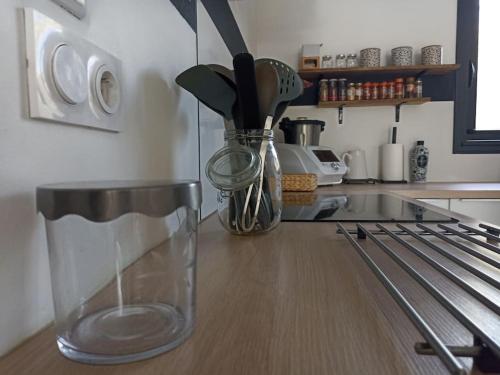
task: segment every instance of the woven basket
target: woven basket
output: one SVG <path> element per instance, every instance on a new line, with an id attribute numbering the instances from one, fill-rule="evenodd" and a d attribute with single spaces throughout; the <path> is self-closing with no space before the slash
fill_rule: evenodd
<path id="1" fill-rule="evenodd" d="M 290 206 L 311 206 L 316 202 L 317 198 L 317 194 L 309 192 L 284 192 L 282 197 L 283 201 L 283 204 L 285 207 Z"/>
<path id="2" fill-rule="evenodd" d="M 317 187 L 317 174 L 285 174 L 282 178 L 282 191 L 292 191 L 307 192 L 314 191 Z"/>

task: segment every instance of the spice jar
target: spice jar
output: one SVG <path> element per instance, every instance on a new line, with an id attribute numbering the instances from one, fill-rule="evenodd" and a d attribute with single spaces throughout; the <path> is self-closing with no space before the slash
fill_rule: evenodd
<path id="1" fill-rule="evenodd" d="M 362 99 L 365 100 L 370 100 L 371 98 L 371 84 L 370 82 L 366 82 L 362 84 L 363 90 Z"/>
<path id="2" fill-rule="evenodd" d="M 347 80 L 346 78 L 342 78 L 338 80 L 338 100 L 342 101 L 346 101 L 347 99 Z"/>
<path id="3" fill-rule="evenodd" d="M 395 95 L 395 82 L 393 81 L 389 81 L 387 87 L 387 98 L 390 99 L 394 99 Z"/>
<path id="4" fill-rule="evenodd" d="M 330 55 L 326 55 L 322 56 L 322 68 L 333 68 L 334 66 L 334 61 L 332 56 Z"/>
<path id="5" fill-rule="evenodd" d="M 320 102 L 324 102 L 328 101 L 328 80 L 326 79 L 322 79 L 320 80 L 319 91 L 319 100 Z"/>
<path id="6" fill-rule="evenodd" d="M 358 65 L 357 55 L 355 54 L 349 54 L 347 57 L 347 62 L 346 64 L 348 68 L 357 67 Z"/>
<path id="7" fill-rule="evenodd" d="M 356 84 L 355 93 L 355 100 L 362 100 L 363 96 L 363 92 L 362 83 L 358 83 Z"/>
<path id="8" fill-rule="evenodd" d="M 423 96 L 423 84 L 422 80 L 418 79 L 416 82 L 416 97 L 418 98 L 422 98 Z"/>
<path id="9" fill-rule="evenodd" d="M 371 98 L 372 100 L 376 100 L 379 99 L 378 93 L 379 87 L 379 83 L 374 82 L 371 86 Z"/>
<path id="10" fill-rule="evenodd" d="M 416 89 L 415 78 L 413 77 L 409 77 L 406 79 L 405 92 L 405 97 L 410 98 L 415 98 L 416 96 Z"/>
<path id="11" fill-rule="evenodd" d="M 379 90 L 378 95 L 379 99 L 387 99 L 388 95 L 388 89 L 387 91 L 388 85 L 389 84 L 385 81 L 383 81 L 383 82 L 379 84 Z"/>
<path id="12" fill-rule="evenodd" d="M 331 101 L 336 101 L 338 100 L 337 91 L 337 79 L 331 79 L 329 80 L 328 95 L 328 100 Z"/>
<path id="13" fill-rule="evenodd" d="M 402 78 L 398 78 L 396 79 L 395 80 L 395 91 L 394 96 L 397 100 L 398 99 L 404 98 L 404 79 Z"/>
<path id="14" fill-rule="evenodd" d="M 346 68 L 347 66 L 346 56 L 343 54 L 338 54 L 336 57 L 336 67 L 339 68 Z"/>
<path id="15" fill-rule="evenodd" d="M 350 101 L 354 101 L 355 99 L 355 92 L 356 90 L 355 85 L 354 83 L 350 83 L 348 84 L 347 93 L 347 100 Z"/>

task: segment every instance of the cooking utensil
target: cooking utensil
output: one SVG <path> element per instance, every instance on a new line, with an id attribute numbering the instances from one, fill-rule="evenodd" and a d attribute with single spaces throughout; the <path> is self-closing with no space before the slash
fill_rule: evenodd
<path id="1" fill-rule="evenodd" d="M 227 82 L 235 88 L 236 88 L 236 83 L 234 73 L 234 71 L 222 65 L 218 64 L 208 64 L 207 66 L 214 71 L 218 73 L 225 78 Z"/>
<path id="2" fill-rule="evenodd" d="M 232 87 L 237 93 L 237 86 L 235 81 L 234 72 L 230 69 L 222 65 L 216 64 L 208 64 L 207 66 L 214 71 L 225 80 L 228 85 Z M 243 129 L 243 120 L 238 100 L 236 100 L 233 106 L 233 112 L 232 110 L 233 118 L 234 128 L 239 129 Z"/>
<path id="3" fill-rule="evenodd" d="M 267 102 L 267 107 L 262 113 L 268 113 L 264 125 L 264 130 L 269 130 L 271 129 L 278 104 L 282 102 L 288 102 L 299 96 L 303 91 L 303 87 L 302 80 L 292 68 L 277 60 L 266 58 L 257 60 L 257 65 L 268 65 L 273 67 L 278 75 L 278 85 L 274 95 L 267 93 L 263 99 L 263 102 Z M 260 206 L 263 187 L 263 175 L 265 160 L 265 154 L 267 145 L 267 141 L 262 141 L 260 149 L 260 154 L 262 161 L 262 165 L 261 176 L 257 193 L 256 206 L 253 218 L 248 230 L 252 229 L 256 222 Z M 267 77 L 272 82 L 272 74 L 270 68 L 262 68 L 262 76 Z M 249 188 L 245 204 L 244 215 L 248 208 L 247 204 L 252 196 L 252 192 L 254 185 Z M 271 93 L 274 89 L 274 83 L 268 83 L 268 89 Z"/>
<path id="4" fill-rule="evenodd" d="M 396 144 L 397 142 L 397 127 L 392 127 L 392 137 L 391 141 L 392 144 Z"/>
<path id="5" fill-rule="evenodd" d="M 273 119 L 271 126 L 277 122 L 288 106 L 290 102 L 300 96 L 303 92 L 303 82 L 299 75 L 292 68 L 278 60 L 267 58 L 256 59 L 256 65 L 265 64 L 271 64 L 277 71 L 280 83 L 280 92 L 279 97 L 277 100 L 277 107 L 274 108 Z"/>
<path id="6" fill-rule="evenodd" d="M 264 127 L 268 116 L 274 117 L 275 111 L 280 99 L 280 78 L 276 69 L 274 66 L 268 63 L 262 63 L 256 66 L 256 72 L 257 88 L 259 103 L 260 114 L 259 115 L 260 124 Z"/>
<path id="7" fill-rule="evenodd" d="M 236 92 L 221 76 L 205 65 L 198 65 L 190 68 L 178 75 L 175 82 L 194 95 L 199 100 L 211 109 L 222 116 L 229 121 L 233 120 L 233 106 L 236 100 Z"/>
<path id="8" fill-rule="evenodd" d="M 248 53 L 240 53 L 235 56 L 233 60 L 235 79 L 237 86 L 238 100 L 243 119 L 243 129 L 260 129 L 259 120 L 259 105 L 256 80 L 254 59 L 252 55 Z"/>

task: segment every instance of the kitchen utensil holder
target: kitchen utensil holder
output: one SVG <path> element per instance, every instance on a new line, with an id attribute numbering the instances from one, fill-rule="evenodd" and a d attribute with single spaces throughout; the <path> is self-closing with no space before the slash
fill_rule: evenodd
<path id="1" fill-rule="evenodd" d="M 338 232 L 344 236 L 375 275 L 427 342 L 415 343 L 415 351 L 422 355 L 437 355 L 452 374 L 467 374 L 457 357 L 472 357 L 475 365 L 480 371 L 487 372 L 500 372 L 500 345 L 491 332 L 487 332 L 470 317 L 463 313 L 461 307 L 457 306 L 415 268 L 402 258 L 399 251 L 395 251 L 388 242 L 377 238 L 381 236 L 387 236 L 431 266 L 435 270 L 457 285 L 497 315 L 500 316 L 500 306 L 477 286 L 471 284 L 456 271 L 455 266 L 462 268 L 497 290 L 500 290 L 500 281 L 469 262 L 442 247 L 438 242 L 430 241 L 425 237 L 433 237 L 457 249 L 465 252 L 483 262 L 498 269 L 500 262 L 487 252 L 500 253 L 500 229 L 484 224 L 479 224 L 477 228 L 458 222 L 455 227 L 438 223 L 436 230 L 427 225 L 416 223 L 416 230 L 395 222 L 396 229 L 391 229 L 379 223 L 374 224 L 377 229 L 369 229 L 364 225 L 358 223 L 355 230 L 347 230 L 343 224 L 337 223 Z M 367 238 L 371 241 L 431 295 L 447 311 L 468 330 L 473 334 L 474 341 L 472 346 L 455 346 L 445 345 L 419 313 L 416 306 L 412 305 L 409 301 L 376 263 L 362 244 Z M 431 249 L 454 264 L 452 269 L 420 249 L 422 245 Z M 411 243 L 403 239 L 404 235 L 416 239 L 418 243 Z M 479 251 L 470 244 L 476 245 L 487 251 Z M 480 240 L 473 236 L 484 237 L 488 242 Z"/>
<path id="2" fill-rule="evenodd" d="M 195 308 L 195 283 L 198 212 L 201 202 L 201 185 L 195 181 L 170 182 L 160 181 L 103 181 L 48 185 L 37 187 L 37 207 L 45 218 L 46 225 L 55 316 L 55 328 L 59 350 L 65 356 L 76 361 L 91 364 L 116 364 L 145 359 L 175 348 L 190 336 L 194 328 Z"/>
<path id="3" fill-rule="evenodd" d="M 252 148 L 260 154 L 261 173 L 254 180 L 248 180 L 245 188 L 231 189 L 219 189 L 217 198 L 219 219 L 226 230 L 234 234 L 250 234 L 269 231 L 273 229 L 281 222 L 282 198 L 281 171 L 273 141 L 273 130 L 247 129 L 245 130 L 231 130 L 225 132 L 225 147 L 229 148 L 242 146 Z M 239 166 L 233 163 L 228 166 L 236 171 L 240 170 Z"/>

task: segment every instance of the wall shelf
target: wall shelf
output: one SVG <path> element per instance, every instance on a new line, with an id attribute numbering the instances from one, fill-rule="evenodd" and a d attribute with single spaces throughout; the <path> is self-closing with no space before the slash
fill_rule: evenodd
<path id="1" fill-rule="evenodd" d="M 419 105 L 427 103 L 431 101 L 431 97 L 426 97 L 422 98 L 413 98 L 391 99 L 367 100 L 343 101 L 337 101 L 319 102 L 318 105 L 319 108 L 329 108 L 352 107 L 361 107 L 384 106 L 396 106 L 405 104 L 410 105 Z"/>
<path id="2" fill-rule="evenodd" d="M 395 122 L 399 122 L 400 118 L 400 109 L 402 105 L 419 105 L 427 103 L 431 101 L 431 97 L 425 97 L 421 98 L 413 98 L 391 99 L 367 100 L 344 101 L 340 101 L 318 102 L 318 108 L 338 108 L 338 123 L 343 125 L 343 111 L 344 107 L 363 107 L 386 106 L 395 106 Z"/>
<path id="3" fill-rule="evenodd" d="M 310 80 L 315 80 L 320 78 L 337 77 L 344 77 L 346 78 L 354 76 L 373 75 L 386 75 L 390 74 L 395 76 L 414 76 L 419 77 L 422 75 L 446 75 L 460 69 L 460 64 L 443 64 L 441 65 L 421 65 L 399 66 L 367 67 L 344 68 L 308 69 L 299 70 L 299 74 L 303 79 Z"/>

